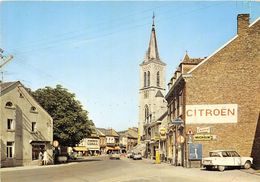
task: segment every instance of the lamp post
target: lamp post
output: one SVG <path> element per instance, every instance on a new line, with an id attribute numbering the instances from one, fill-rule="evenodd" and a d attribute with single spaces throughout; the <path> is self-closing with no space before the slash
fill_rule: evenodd
<path id="1" fill-rule="evenodd" d="M 175 164 L 173 165 L 177 166 L 178 159 L 177 144 L 177 136 L 178 126 L 183 125 L 184 123 L 184 122 L 181 118 L 177 118 L 175 119 L 170 123 L 173 124 L 175 127 L 175 139 L 174 143 L 175 149 Z"/>

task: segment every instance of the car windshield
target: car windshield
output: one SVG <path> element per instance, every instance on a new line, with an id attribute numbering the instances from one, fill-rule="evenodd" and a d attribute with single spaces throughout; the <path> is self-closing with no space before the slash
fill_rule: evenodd
<path id="1" fill-rule="evenodd" d="M 215 152 L 210 152 L 210 157 L 220 157 L 219 153 Z"/>

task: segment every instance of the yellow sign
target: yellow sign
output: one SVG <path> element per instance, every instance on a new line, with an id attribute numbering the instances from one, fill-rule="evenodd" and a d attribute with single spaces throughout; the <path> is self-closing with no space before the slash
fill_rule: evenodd
<path id="1" fill-rule="evenodd" d="M 194 135 L 194 140 L 197 141 L 208 141 L 213 140 L 213 135 L 209 135 L 205 134 L 206 135 L 201 134 L 199 135 Z"/>
<path id="2" fill-rule="evenodd" d="M 160 135 L 165 135 L 166 133 L 166 129 L 164 128 L 160 128 Z"/>

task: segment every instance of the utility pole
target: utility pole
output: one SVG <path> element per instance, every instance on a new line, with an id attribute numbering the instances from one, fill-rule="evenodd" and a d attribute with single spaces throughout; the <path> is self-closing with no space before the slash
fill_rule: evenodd
<path id="1" fill-rule="evenodd" d="M 13 59 L 13 56 L 11 55 L 6 56 L 2 53 L 4 53 L 3 49 L 0 48 L 0 72 L 2 72 L 2 67 L 7 64 L 7 63 Z M 2 156 L 2 128 L 0 124 L 0 169 L 2 165 L 2 160 L 1 162 Z M 0 110 L 1 112 L 2 103 L 2 98 L 1 100 L 2 91 L 1 93 L 2 89 L 3 77 L 2 75 L 2 79 L 0 83 Z M 0 121 L 2 124 L 3 119 L 2 118 L 2 112 L 0 115 Z M 0 175 L 1 177 L 1 173 Z"/>

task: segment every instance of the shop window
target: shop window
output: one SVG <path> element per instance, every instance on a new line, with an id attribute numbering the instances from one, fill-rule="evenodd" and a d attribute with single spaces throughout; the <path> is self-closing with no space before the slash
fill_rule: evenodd
<path id="1" fill-rule="evenodd" d="M 14 156 L 14 142 L 7 142 L 6 149 L 7 158 L 13 158 Z"/>
<path id="2" fill-rule="evenodd" d="M 12 119 L 7 119 L 7 130 L 14 130 L 14 120 Z"/>
<path id="3" fill-rule="evenodd" d="M 32 144 L 32 160 L 35 160 L 42 159 L 42 155 L 39 154 L 43 154 L 43 153 L 45 146 L 44 144 L 40 144 L 34 143 L 36 144 Z"/>

